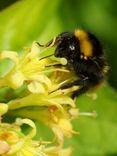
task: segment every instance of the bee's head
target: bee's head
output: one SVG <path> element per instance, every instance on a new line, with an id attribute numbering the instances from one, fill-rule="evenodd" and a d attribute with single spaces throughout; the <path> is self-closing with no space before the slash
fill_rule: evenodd
<path id="1" fill-rule="evenodd" d="M 55 50 L 55 54 L 54 52 L 55 57 L 62 57 L 66 58 L 69 62 L 72 62 L 77 59 L 77 60 L 81 59 L 80 60 L 84 61 L 95 58 L 102 57 L 103 55 L 103 53 L 101 45 L 98 39 L 92 34 L 88 32 L 81 30 L 77 30 L 74 32 L 64 32 L 57 36 L 55 40 L 56 49 Z"/>
<path id="2" fill-rule="evenodd" d="M 80 52 L 80 48 L 79 45 L 78 40 L 75 36 L 74 33 L 68 32 L 64 32 L 59 35 L 58 36 L 56 39 L 56 44 L 55 55 L 54 53 L 55 57 L 63 57 L 67 59 L 68 61 L 73 59 L 77 56 L 78 56 Z"/>

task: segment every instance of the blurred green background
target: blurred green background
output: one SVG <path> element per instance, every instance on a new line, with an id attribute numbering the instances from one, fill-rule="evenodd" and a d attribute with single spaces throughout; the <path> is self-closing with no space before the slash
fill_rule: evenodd
<path id="1" fill-rule="evenodd" d="M 109 79 L 109 85 L 105 85 L 101 90 L 100 88 L 97 92 L 98 96 L 97 100 L 94 101 L 90 98 L 84 95 L 80 97 L 77 101 L 80 111 L 89 111 L 96 110 L 99 116 L 95 119 L 86 117 L 80 117 L 80 119 L 74 122 L 74 126 L 81 134 L 80 136 L 76 136 L 69 140 L 66 140 L 66 144 L 74 146 L 73 156 L 117 156 L 117 114 L 116 116 L 117 108 L 117 97 L 116 93 L 117 83 L 117 60 L 116 62 L 117 54 L 117 31 L 116 33 L 117 25 L 117 1 L 113 0 L 73 0 L 17 0 L 0 0 L 0 50 L 13 50 L 21 52 L 23 47 L 30 45 L 35 40 L 36 40 L 43 44 L 58 34 L 63 31 L 73 31 L 77 28 L 81 28 L 89 31 L 94 33 L 101 40 L 110 65 L 111 67 L 111 71 Z M 47 136 L 46 132 L 44 132 L 42 127 L 43 135 Z"/>

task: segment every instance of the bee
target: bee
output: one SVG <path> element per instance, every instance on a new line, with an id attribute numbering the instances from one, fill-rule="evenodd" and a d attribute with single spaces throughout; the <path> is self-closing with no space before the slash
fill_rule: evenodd
<path id="1" fill-rule="evenodd" d="M 100 84 L 106 79 L 109 69 L 109 67 L 106 60 L 102 46 L 100 42 L 95 35 L 89 32 L 87 32 L 83 30 L 76 30 L 73 32 L 63 32 L 56 37 L 51 40 L 46 44 L 45 45 L 41 45 L 38 43 L 41 46 L 47 47 L 51 47 L 56 46 L 54 53 L 54 56 L 59 58 L 63 57 L 67 59 L 67 67 L 71 70 L 73 70 L 78 79 L 75 80 L 71 82 L 67 83 L 62 86 L 61 85 L 61 89 L 65 89 L 74 86 L 80 86 L 80 88 L 78 90 L 74 91 L 72 96 L 73 98 L 82 94 L 86 92 L 92 88 L 94 88 Z"/>

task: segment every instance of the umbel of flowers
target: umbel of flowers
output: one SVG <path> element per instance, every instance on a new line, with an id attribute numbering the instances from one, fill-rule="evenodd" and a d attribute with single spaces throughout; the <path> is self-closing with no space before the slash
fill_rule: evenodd
<path id="1" fill-rule="evenodd" d="M 78 86 L 74 86 L 70 88 L 66 89 L 60 89 L 60 86 L 66 83 L 75 79 L 74 73 L 70 71 L 66 68 L 67 60 L 64 58 L 47 57 L 46 52 L 43 57 L 43 53 L 35 42 L 34 42 L 30 48 L 26 48 L 22 54 L 18 55 L 18 53 L 13 51 L 2 51 L 0 54 L 0 61 L 10 60 L 10 64 L 7 68 L 4 66 L 3 70 L 0 74 L 0 86 L 1 90 L 0 107 L 0 114 L 1 118 L 0 127 L 0 155 L 5 156 L 9 155 L 10 156 L 65 156 L 63 155 L 69 156 L 71 152 L 71 148 L 63 149 L 64 139 L 66 137 L 72 137 L 73 134 L 80 134 L 73 130 L 71 122 L 74 119 L 78 117 L 78 109 L 76 108 L 74 100 L 71 97 L 72 92 L 78 89 Z M 32 139 L 37 133 L 35 124 L 32 119 L 37 120 L 42 122 L 50 128 L 53 132 L 55 136 L 56 141 L 52 142 L 48 142 L 43 140 L 36 141 Z M 4 118 L 3 114 L 7 114 L 8 117 L 13 116 L 20 117 L 13 123 L 9 123 L 3 122 Z M 26 124 L 33 129 L 27 134 L 25 134 L 22 129 L 22 124 Z M 44 49 L 44 50 L 48 51 L 48 49 Z"/>
<path id="2" fill-rule="evenodd" d="M 48 142 L 41 140 L 35 141 L 37 140 L 32 140 L 36 133 L 36 127 L 34 123 L 34 122 L 29 119 L 25 119 L 17 118 L 15 122 L 11 124 L 2 122 L 0 124 L 0 155 L 3 156 L 53 156 L 51 155 L 56 156 L 62 155 L 60 156 L 69 155 L 70 155 L 71 151 L 71 148 L 64 149 L 56 147 L 57 146 L 46 147 L 48 143 L 49 144 L 52 142 Z M 31 129 L 29 133 L 26 136 L 23 132 L 21 127 L 24 123 L 25 124 L 32 128 Z M 3 104 L 2 107 L 4 107 Z"/>

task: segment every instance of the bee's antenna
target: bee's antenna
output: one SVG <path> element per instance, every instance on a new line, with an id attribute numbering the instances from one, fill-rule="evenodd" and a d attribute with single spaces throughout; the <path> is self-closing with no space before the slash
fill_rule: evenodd
<path id="1" fill-rule="evenodd" d="M 38 42 L 35 43 L 40 47 L 45 47 L 45 45 L 43 45 Z"/>
<path id="2" fill-rule="evenodd" d="M 35 42 L 41 47 L 45 47 L 45 48 L 49 47 L 47 48 L 52 47 L 56 44 L 56 37 L 54 37 L 54 38 L 44 45 L 43 45 L 38 42 Z"/>

